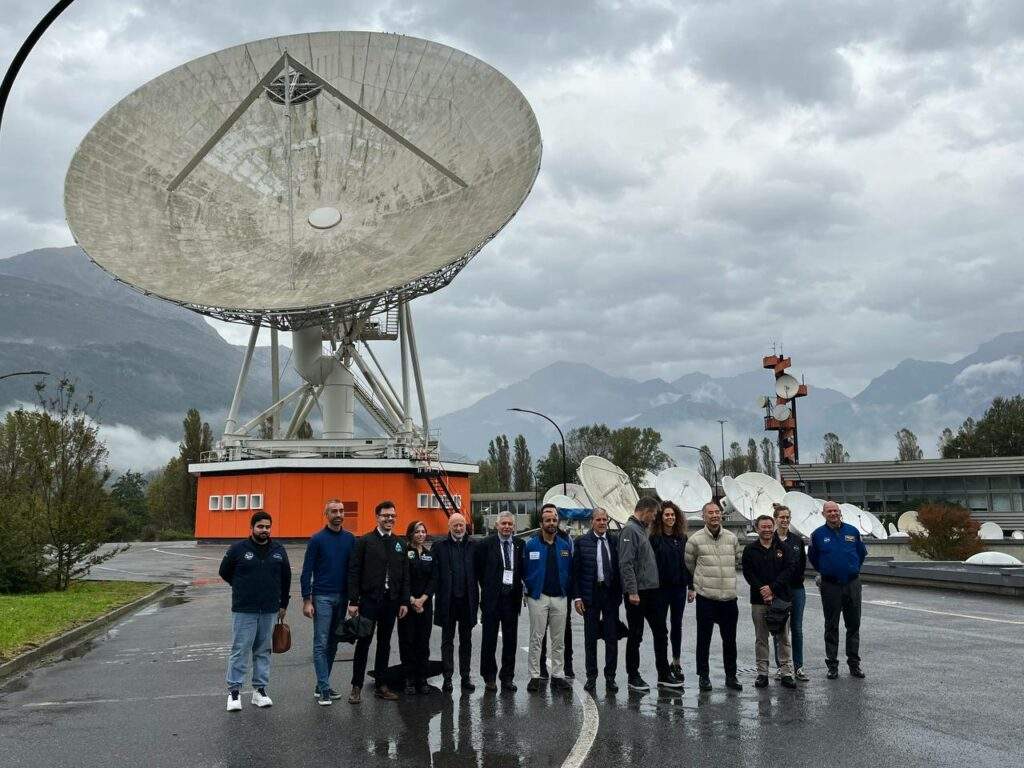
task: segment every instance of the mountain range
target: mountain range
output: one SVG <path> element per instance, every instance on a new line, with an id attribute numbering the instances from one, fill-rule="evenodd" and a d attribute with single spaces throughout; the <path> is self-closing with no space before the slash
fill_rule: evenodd
<path id="1" fill-rule="evenodd" d="M 233 391 L 244 349 L 226 342 L 202 317 L 169 303 L 149 298 L 118 282 L 89 262 L 80 248 L 41 249 L 0 261 L 0 373 L 34 368 L 75 377 L 80 392 L 90 392 L 98 399 L 101 421 L 163 440 L 164 453 L 179 439 L 184 411 L 196 406 L 218 433 Z M 695 371 L 672 381 L 657 379 L 641 381 L 611 374 L 580 362 L 556 362 L 461 409 L 433 419 L 448 453 L 473 458 L 485 456 L 488 441 L 498 433 L 524 434 L 536 458 L 557 435 L 546 421 L 506 410 L 514 406 L 545 412 L 566 430 L 585 424 L 653 426 L 662 433 L 667 450 L 677 443 L 712 446 L 716 455 L 720 449 L 719 419 L 725 419 L 725 443 L 764 436 L 757 396 L 772 392 L 771 373 L 760 369 L 722 378 Z M 824 432 L 837 432 L 853 460 L 895 458 L 895 432 L 903 426 L 916 431 L 926 455 L 935 455 L 937 435 L 945 425 L 955 428 L 968 416 L 980 417 L 994 396 L 1024 393 L 1024 331 L 997 336 L 963 359 L 950 363 L 907 359 L 875 378 L 854 397 L 809 383 L 810 395 L 798 402 L 802 461 L 817 461 Z M 270 401 L 269 349 L 258 346 L 242 406 L 242 418 L 250 417 Z M 0 409 L 34 400 L 31 378 L 0 380 Z M 282 349 L 283 393 L 299 385 L 294 372 L 285 365 L 289 350 Z M 679 463 L 695 464 L 696 452 L 672 451 Z M 369 419 L 357 412 L 357 424 L 368 430 Z"/>

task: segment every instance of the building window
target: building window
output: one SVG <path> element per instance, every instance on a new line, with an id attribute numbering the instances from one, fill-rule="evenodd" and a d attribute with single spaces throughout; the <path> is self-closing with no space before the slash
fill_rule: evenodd
<path id="1" fill-rule="evenodd" d="M 865 489 L 865 481 L 860 479 L 856 480 L 847 480 L 843 482 L 843 492 L 848 495 L 855 494 L 862 494 Z"/>
<path id="2" fill-rule="evenodd" d="M 866 490 L 869 492 L 877 492 L 881 491 L 881 481 L 878 479 L 870 479 L 866 481 Z"/>
<path id="3" fill-rule="evenodd" d="M 234 507 L 234 495 L 224 495 L 221 499 L 221 508 L 226 511 L 233 511 Z"/>
<path id="4" fill-rule="evenodd" d="M 263 493 L 254 493 L 250 494 L 249 501 L 250 508 L 253 510 L 263 510 Z"/>
<path id="5" fill-rule="evenodd" d="M 918 494 L 922 492 L 923 488 L 923 480 L 920 478 L 907 478 L 905 481 L 906 494 Z"/>
<path id="6" fill-rule="evenodd" d="M 247 510 L 249 507 L 249 498 L 247 494 L 241 494 L 236 496 L 235 501 L 235 510 Z"/>
<path id="7" fill-rule="evenodd" d="M 968 497 L 968 507 L 973 511 L 978 511 L 987 512 L 989 508 L 988 500 L 988 496 L 983 494 L 970 494 Z"/>
<path id="8" fill-rule="evenodd" d="M 967 491 L 988 491 L 988 478 L 983 476 L 966 476 L 964 480 Z"/>
<path id="9" fill-rule="evenodd" d="M 895 493 L 900 494 L 904 491 L 902 479 L 893 479 L 885 479 L 883 483 L 884 490 L 888 493 Z"/>
<path id="10" fill-rule="evenodd" d="M 220 504 L 220 495 L 209 496 L 208 503 L 208 509 L 211 511 L 219 511 L 221 507 Z"/>
<path id="11" fill-rule="evenodd" d="M 1010 482 L 1012 478 L 1005 476 L 994 476 L 989 478 L 990 484 L 992 489 L 1005 490 L 1010 488 L 1011 486 Z"/>
<path id="12" fill-rule="evenodd" d="M 995 512 L 1011 512 L 1011 500 L 1009 494 L 992 494 L 992 510 Z"/>
<path id="13" fill-rule="evenodd" d="M 925 478 L 923 490 L 928 494 L 941 493 L 944 489 L 943 478 Z"/>

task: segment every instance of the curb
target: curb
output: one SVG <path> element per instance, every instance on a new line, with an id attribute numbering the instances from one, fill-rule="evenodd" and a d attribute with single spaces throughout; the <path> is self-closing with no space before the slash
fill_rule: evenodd
<path id="1" fill-rule="evenodd" d="M 112 610 L 85 624 L 81 625 L 45 642 L 39 646 L 23 653 L 11 660 L 0 665 L 0 685 L 29 668 L 38 665 L 48 657 L 73 647 L 92 637 L 105 627 L 118 619 L 143 607 L 170 592 L 176 585 L 168 582 L 144 596 Z"/>

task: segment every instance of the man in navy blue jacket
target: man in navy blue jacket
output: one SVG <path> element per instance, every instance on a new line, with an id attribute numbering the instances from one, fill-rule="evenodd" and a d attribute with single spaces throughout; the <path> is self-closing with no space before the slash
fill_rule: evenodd
<path id="1" fill-rule="evenodd" d="M 599 507 L 593 510 L 591 531 L 576 540 L 573 561 L 575 610 L 583 616 L 587 680 L 584 689 L 592 693 L 596 690 L 597 667 L 597 640 L 602 639 L 605 645 L 604 675 L 607 690 L 613 693 L 619 689 L 615 681 L 617 667 L 618 645 L 618 618 L 622 595 L 619 568 L 618 542 L 607 534 L 609 519 L 607 511 Z"/>
<path id="2" fill-rule="evenodd" d="M 523 583 L 530 621 L 529 663 L 530 677 L 527 690 L 531 692 L 539 691 L 542 684 L 540 673 L 541 644 L 547 632 L 551 661 L 551 688 L 557 690 L 572 690 L 564 675 L 564 634 L 568 605 L 572 587 L 572 548 L 570 543 L 556 534 L 559 517 L 557 508 L 552 504 L 544 504 L 541 510 L 541 531 L 524 545 Z"/>
<path id="3" fill-rule="evenodd" d="M 304 615 L 314 620 L 313 660 L 316 677 L 315 697 L 322 707 L 341 697 L 330 685 L 330 676 L 338 647 L 337 626 L 346 613 L 348 589 L 348 561 L 355 537 L 343 528 L 345 512 L 344 505 L 339 499 L 330 499 L 325 505 L 326 526 L 311 537 L 307 544 L 300 581 Z"/>
<path id="4" fill-rule="evenodd" d="M 859 573 L 867 552 L 859 532 L 854 526 L 842 522 L 839 504 L 828 500 L 821 511 L 827 522 L 812 533 L 808 559 L 821 576 L 820 588 L 825 624 L 824 636 L 826 651 L 827 678 L 835 680 L 838 676 L 838 647 L 839 619 L 841 613 L 846 629 L 846 653 L 850 674 L 857 678 L 866 677 L 860 666 L 859 641 L 862 594 Z"/>
<path id="5" fill-rule="evenodd" d="M 228 549 L 220 565 L 219 574 L 232 588 L 233 634 L 226 679 L 228 690 L 227 711 L 238 711 L 242 708 L 240 690 L 252 658 L 252 703 L 259 708 L 272 706 L 272 701 L 265 691 L 269 681 L 272 635 L 275 619 L 283 619 L 289 600 L 291 572 L 286 550 L 270 538 L 272 519 L 266 511 L 258 511 L 251 516 L 251 537 L 234 544 Z"/>

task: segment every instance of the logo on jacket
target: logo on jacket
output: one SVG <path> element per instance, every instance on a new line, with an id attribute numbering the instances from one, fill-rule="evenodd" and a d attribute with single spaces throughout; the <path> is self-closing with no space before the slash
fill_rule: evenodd
<path id="1" fill-rule="evenodd" d="M 248 560 L 252 560 L 254 558 L 254 554 L 251 552 L 245 552 L 244 557 L 244 559 Z"/>
<path id="2" fill-rule="evenodd" d="M 784 555 L 783 551 L 777 549 L 776 554 L 777 559 L 780 559 L 784 557 Z"/>
<path id="3" fill-rule="evenodd" d="M 275 553 L 273 556 L 274 559 L 278 560 L 282 560 L 282 555 L 279 553 Z"/>
<path id="4" fill-rule="evenodd" d="M 851 535 L 845 535 L 845 540 L 849 542 L 854 542 L 855 540 L 855 536 Z"/>
<path id="5" fill-rule="evenodd" d="M 396 541 L 395 544 L 395 550 L 396 552 L 400 552 L 402 551 L 402 547 L 401 543 Z"/>
<path id="6" fill-rule="evenodd" d="M 407 555 L 408 559 L 415 559 L 416 555 L 416 553 L 414 550 L 410 550 Z"/>
<path id="7" fill-rule="evenodd" d="M 831 539 L 830 537 L 827 537 L 823 538 L 823 543 L 830 543 Z"/>

